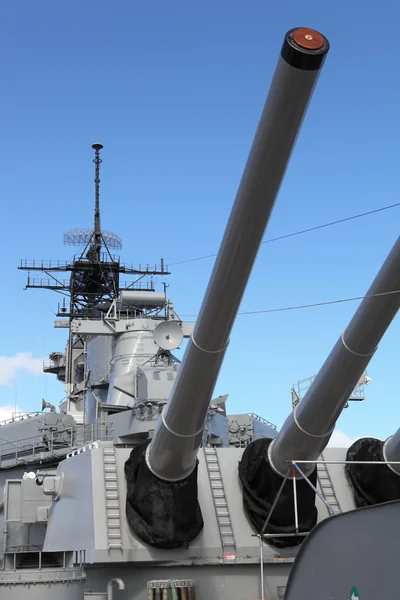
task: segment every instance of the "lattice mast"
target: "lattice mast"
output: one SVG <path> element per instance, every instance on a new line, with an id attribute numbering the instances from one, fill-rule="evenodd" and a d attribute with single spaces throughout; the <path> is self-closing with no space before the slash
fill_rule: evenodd
<path id="1" fill-rule="evenodd" d="M 64 234 L 64 244 L 83 247 L 82 253 L 74 256 L 72 261 L 22 260 L 19 269 L 28 271 L 27 283 L 24 289 L 46 289 L 58 292 L 64 297 L 58 308 L 57 317 L 67 317 L 69 321 L 57 321 L 56 327 L 69 327 L 69 336 L 66 379 L 69 400 L 73 397 L 72 354 L 73 348 L 79 348 L 83 343 L 80 337 L 72 334 L 70 324 L 73 318 L 97 318 L 96 309 L 99 305 L 116 300 L 123 290 L 154 291 L 153 276 L 170 274 L 161 258 L 161 265 L 129 265 L 120 262 L 120 257 L 112 254 L 110 250 L 122 249 L 122 240 L 115 234 L 101 230 L 100 198 L 100 150 L 104 147 L 98 142 L 91 146 L 95 152 L 94 162 L 95 166 L 95 194 L 94 225 L 93 229 L 75 229 Z M 32 271 L 41 271 L 46 277 L 36 278 L 31 276 Z M 120 279 L 121 273 L 134 279 L 122 283 Z M 62 279 L 62 273 L 70 272 L 70 279 Z"/>
<path id="2" fill-rule="evenodd" d="M 102 162 L 100 155 L 103 144 L 96 143 L 91 146 L 95 152 L 94 162 L 95 166 L 95 192 L 94 225 L 93 229 L 75 229 L 64 234 L 64 244 L 83 247 L 82 253 L 74 256 L 72 261 L 38 261 L 22 260 L 19 269 L 29 271 L 25 289 L 32 288 L 47 289 L 61 293 L 64 297 L 58 308 L 57 316 L 73 318 L 78 317 L 93 318 L 96 305 L 103 302 L 115 300 L 122 290 L 154 290 L 152 276 L 169 274 L 161 258 L 161 265 L 129 265 L 120 262 L 119 256 L 113 255 L 110 251 L 122 249 L 122 241 L 115 233 L 101 230 L 100 195 L 100 166 Z M 135 277 L 133 281 L 120 282 L 120 274 Z M 31 276 L 32 271 L 41 271 L 47 278 L 36 278 Z M 71 273 L 69 280 L 60 278 L 60 273 Z M 69 297 L 69 303 L 65 300 Z"/>

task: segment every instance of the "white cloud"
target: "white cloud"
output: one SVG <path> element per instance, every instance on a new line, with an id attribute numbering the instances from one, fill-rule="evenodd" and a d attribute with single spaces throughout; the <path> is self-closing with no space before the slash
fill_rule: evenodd
<path id="1" fill-rule="evenodd" d="M 20 412 L 20 408 L 18 406 L 16 407 L 13 405 L 6 405 L 4 406 L 0 406 L 0 422 L 6 420 L 11 419 L 13 415 L 13 413 L 17 412 L 16 413 Z"/>
<path id="2" fill-rule="evenodd" d="M 43 359 L 37 359 L 32 357 L 32 354 L 26 353 L 18 353 L 13 356 L 0 356 L 0 385 L 9 385 L 16 377 L 19 371 L 24 371 L 35 375 L 39 375 L 43 374 Z"/>
<path id="3" fill-rule="evenodd" d="M 328 447 L 334 447 L 347 448 L 351 446 L 355 441 L 359 439 L 364 436 L 349 437 L 346 433 L 339 430 L 335 430 L 332 435 L 329 442 Z"/>

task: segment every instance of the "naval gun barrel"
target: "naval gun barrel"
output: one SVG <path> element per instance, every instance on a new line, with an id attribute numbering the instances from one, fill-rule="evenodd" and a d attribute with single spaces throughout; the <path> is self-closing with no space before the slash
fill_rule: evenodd
<path id="1" fill-rule="evenodd" d="M 304 28 L 296 28 L 286 34 L 271 85 L 214 267 L 193 333 L 188 345 L 169 400 L 157 424 L 146 455 L 148 467 L 159 478 L 169 481 L 179 481 L 190 475 L 196 464 L 196 456 L 202 440 L 206 415 L 237 313 L 267 224 L 311 97 L 329 47 L 328 41 L 318 32 Z"/>
<path id="2" fill-rule="evenodd" d="M 399 236 L 348 326 L 335 345 L 306 394 L 286 420 L 278 435 L 272 442 L 268 450 L 269 463 L 278 474 L 284 476 L 288 469 L 288 460 L 316 460 L 328 443 L 338 418 L 352 392 L 375 352 L 379 343 L 400 307 L 400 236 Z M 399 457 L 400 434 L 396 435 L 392 442 L 388 441 L 386 453 L 394 461 L 394 455 Z M 302 464 L 302 470 L 309 474 L 314 470 L 314 464 Z"/>
<path id="3" fill-rule="evenodd" d="M 400 475 L 400 464 L 389 464 L 392 462 L 400 462 L 400 427 L 395 433 L 386 440 L 383 446 L 383 457 L 388 466 L 396 475 Z"/>

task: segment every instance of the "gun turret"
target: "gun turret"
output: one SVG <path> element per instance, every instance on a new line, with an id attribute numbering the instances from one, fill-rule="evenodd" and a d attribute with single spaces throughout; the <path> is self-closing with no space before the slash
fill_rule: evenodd
<path id="1" fill-rule="evenodd" d="M 197 500 L 197 453 L 202 441 L 207 412 L 232 329 L 258 250 L 313 91 L 329 48 L 329 43 L 320 33 L 303 28 L 289 30 L 285 37 L 276 69 L 242 178 L 192 337 L 189 342 L 169 400 L 156 426 L 153 438 L 147 447 L 145 460 L 142 449 L 134 449 L 126 466 L 128 485 L 127 515 L 132 529 L 148 543 L 162 547 L 170 547 L 188 542 L 200 532 L 203 524 Z M 164 521 L 163 532 L 155 532 L 155 513 L 160 523 Z M 156 498 L 157 507 L 151 505 L 151 498 Z M 194 494 L 192 501 L 188 497 L 189 492 Z M 160 506 L 165 501 L 165 512 Z M 153 490 L 158 486 L 159 492 Z"/>
<path id="2" fill-rule="evenodd" d="M 269 448 L 269 461 L 274 470 L 284 476 L 288 469 L 287 460 L 316 460 L 328 443 L 338 418 L 350 395 L 374 354 L 381 339 L 398 311 L 400 302 L 400 236 L 394 245 L 348 326 L 335 345 L 304 398 L 286 420 L 278 435 Z M 301 467 L 308 475 L 316 466 L 311 463 Z"/>
<path id="3" fill-rule="evenodd" d="M 159 477 L 170 481 L 183 479 L 193 471 L 201 442 L 204 424 L 211 397 L 229 341 L 229 337 L 267 224 L 317 79 L 328 48 L 328 42 L 318 33 L 305 29 L 294 29 L 286 35 L 276 70 L 239 188 L 192 337 L 188 344 L 181 367 L 168 403 L 156 427 L 154 437 L 147 452 L 148 464 L 153 473 Z"/>
<path id="4" fill-rule="evenodd" d="M 348 461 L 345 468 L 352 487 L 355 504 L 359 507 L 371 506 L 400 499 L 400 464 L 395 464 L 400 462 L 400 428 L 396 433 L 384 441 L 374 438 L 362 438 L 353 443 L 347 452 L 346 459 Z"/>
<path id="5" fill-rule="evenodd" d="M 317 460 L 327 445 L 334 429 L 336 421 L 375 352 L 378 344 L 398 311 L 400 304 L 400 241 L 399 237 L 361 303 L 350 323 L 335 345 L 303 399 L 295 407 L 275 439 L 271 440 L 262 439 L 251 443 L 243 454 L 239 467 L 239 475 L 242 482 L 245 509 L 257 532 L 264 531 L 270 535 L 279 534 L 273 541 L 276 546 L 297 545 L 305 538 L 293 534 L 293 487 L 291 482 L 284 483 L 284 477 L 292 478 L 291 461 L 310 461 L 301 465 L 302 470 L 315 488 L 317 476 L 315 464 L 311 462 Z M 348 465 L 346 469 L 364 505 L 372 487 L 386 490 L 379 496 L 389 499 L 400 498 L 400 478 L 385 466 L 372 467 L 391 485 L 377 486 L 377 478 L 365 473 L 365 466 Z M 314 490 L 296 473 L 296 500 L 298 508 L 298 532 L 303 533 L 309 531 L 315 526 L 317 519 Z M 378 460 L 384 460 L 382 441 L 366 439 L 357 441 L 351 449 L 349 460 L 371 460 L 371 451 Z M 386 450 L 387 460 L 395 460 L 399 455 L 400 432 L 388 441 Z"/>

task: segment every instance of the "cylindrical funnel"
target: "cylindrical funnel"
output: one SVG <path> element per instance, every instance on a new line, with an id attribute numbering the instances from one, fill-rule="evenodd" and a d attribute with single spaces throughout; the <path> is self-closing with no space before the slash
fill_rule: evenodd
<path id="1" fill-rule="evenodd" d="M 207 410 L 229 340 L 230 335 L 247 283 L 305 114 L 329 46 L 327 40 L 319 33 L 309 29 L 299 28 L 289 31 L 285 37 L 278 63 L 248 159 L 192 337 L 188 344 L 170 399 L 159 420 L 147 456 L 149 468 L 160 478 L 172 481 L 182 479 L 190 474 L 194 467 L 198 449 L 201 443 Z"/>
<path id="2" fill-rule="evenodd" d="M 337 419 L 375 352 L 377 346 L 397 312 L 400 305 L 400 236 L 393 247 L 347 328 L 339 339 L 304 397 L 287 419 L 279 433 L 269 447 L 269 463 L 279 474 L 284 475 L 288 469 L 287 461 L 296 460 L 316 460 L 329 441 Z M 302 465 L 302 470 L 309 474 L 313 469 L 314 464 Z"/>

